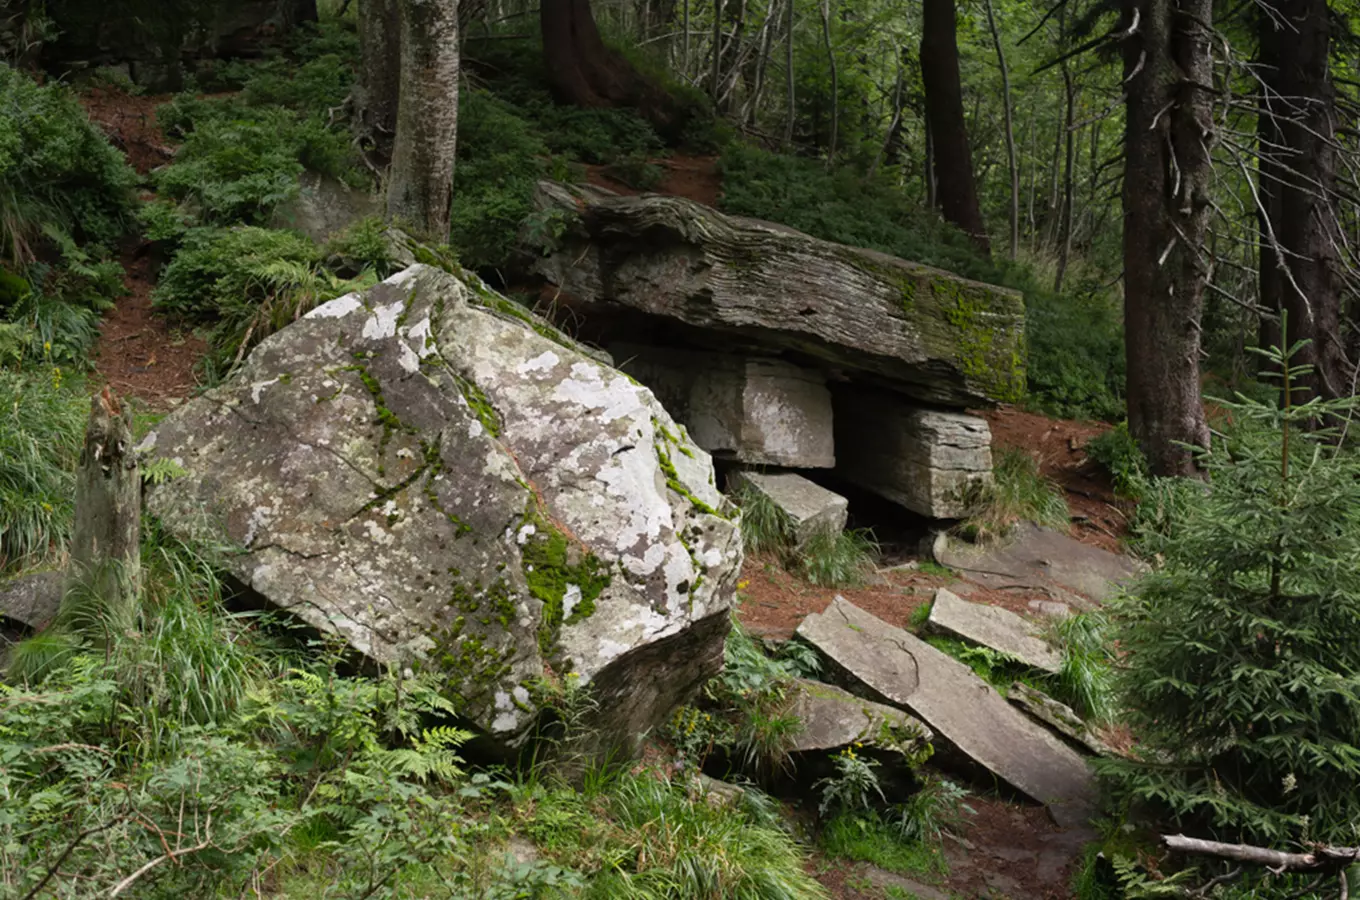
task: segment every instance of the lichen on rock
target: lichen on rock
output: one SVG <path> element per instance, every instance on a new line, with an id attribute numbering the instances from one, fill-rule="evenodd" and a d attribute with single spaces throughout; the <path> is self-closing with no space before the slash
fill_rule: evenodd
<path id="1" fill-rule="evenodd" d="M 374 664 L 433 667 L 442 672 L 464 715 L 507 749 L 528 736 L 537 713 L 527 685 L 548 672 L 572 671 L 599 690 L 601 745 L 625 751 L 718 669 L 740 561 L 740 535 L 713 483 L 711 461 L 670 418 L 648 390 L 588 354 L 545 335 L 533 316 L 505 316 L 476 277 L 417 264 L 367 291 L 327 303 L 256 347 L 237 376 L 167 416 L 143 443 L 147 455 L 177 461 L 186 474 L 150 490 L 148 505 L 178 535 L 230 540 L 242 550 L 229 561 L 232 576 L 267 601 L 344 640 Z"/>

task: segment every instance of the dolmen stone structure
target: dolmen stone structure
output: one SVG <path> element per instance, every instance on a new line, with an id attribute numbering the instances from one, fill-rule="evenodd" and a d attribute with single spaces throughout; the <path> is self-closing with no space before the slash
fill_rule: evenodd
<path id="1" fill-rule="evenodd" d="M 923 515 L 944 519 L 966 515 L 991 476 L 990 437 L 986 422 L 964 411 L 1018 398 L 1024 391 L 1023 299 L 1020 294 L 870 251 L 827 242 L 772 223 L 730 216 L 683 198 L 654 195 L 623 197 L 599 188 L 541 182 L 535 198 L 539 212 L 563 224 L 561 236 L 546 243 L 525 233 L 533 271 L 547 280 L 585 321 L 583 334 L 610 351 L 622 369 L 653 389 L 700 446 L 717 457 L 746 464 L 801 469 L 828 469 Z"/>
<path id="2" fill-rule="evenodd" d="M 461 712 L 490 745 L 510 754 L 530 736 L 537 714 L 534 685 L 547 674 L 576 673 L 599 701 L 594 730 L 603 751 L 623 758 L 720 669 L 742 554 L 736 516 L 716 486 L 712 463 L 648 390 L 469 276 L 417 264 L 372 288 L 328 302 L 261 343 L 233 378 L 173 411 L 145 438 L 140 451 L 181 465 L 186 473 L 150 489 L 146 506 L 174 534 L 239 548 L 224 560 L 230 575 L 266 601 L 341 639 L 369 664 L 435 671 Z"/>

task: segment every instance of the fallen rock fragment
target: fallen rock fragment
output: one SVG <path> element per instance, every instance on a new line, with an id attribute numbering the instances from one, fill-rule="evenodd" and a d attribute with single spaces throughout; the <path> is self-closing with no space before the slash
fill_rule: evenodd
<path id="1" fill-rule="evenodd" d="M 795 473 L 765 473 L 740 471 L 728 476 L 728 490 L 751 490 L 767 498 L 786 518 L 792 530 L 795 544 L 801 546 L 819 532 L 839 533 L 845 528 L 848 512 L 847 499 Z"/>
<path id="2" fill-rule="evenodd" d="M 1064 828 L 1085 824 L 1094 812 L 1097 794 L 1093 775 L 1084 757 L 1014 707 L 964 665 L 907 632 L 874 617 L 838 596 L 823 613 L 808 616 L 798 628 L 798 635 L 812 644 L 853 687 L 875 700 L 903 708 L 920 718 L 935 733 L 935 745 L 979 766 L 1003 782 L 1046 806 L 1055 822 Z"/>
<path id="3" fill-rule="evenodd" d="M 1042 637 L 1038 628 L 1020 616 L 1004 608 L 965 601 L 946 588 L 939 588 L 936 593 L 927 622 L 929 628 L 1000 652 L 1034 668 L 1056 674 L 1062 670 L 1062 655 Z"/>
<path id="4" fill-rule="evenodd" d="M 1046 725 L 1080 749 L 1095 755 L 1113 755 L 1113 750 L 1093 733 L 1083 719 L 1071 708 L 1033 687 L 1022 682 L 1015 682 L 1008 690 L 1007 699 L 1032 717 Z"/>

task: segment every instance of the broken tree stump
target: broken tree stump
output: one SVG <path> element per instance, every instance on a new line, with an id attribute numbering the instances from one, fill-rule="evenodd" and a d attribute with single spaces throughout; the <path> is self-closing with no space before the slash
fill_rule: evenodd
<path id="1" fill-rule="evenodd" d="M 73 629 L 107 633 L 131 627 L 135 620 L 140 584 L 140 535 L 141 479 L 133 443 L 129 411 L 122 408 L 107 386 L 93 398 L 76 479 L 71 564 L 59 619 Z"/>

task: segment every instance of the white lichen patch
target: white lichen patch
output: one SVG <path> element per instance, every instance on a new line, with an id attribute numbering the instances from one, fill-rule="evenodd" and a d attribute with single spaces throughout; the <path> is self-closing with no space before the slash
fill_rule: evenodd
<path id="1" fill-rule="evenodd" d="M 140 453 L 145 453 L 149 452 L 155 448 L 158 437 L 157 432 L 153 430 L 147 434 L 139 444 L 135 448 L 135 452 Z"/>
<path id="2" fill-rule="evenodd" d="M 271 506 L 257 506 L 252 511 L 247 520 L 247 528 L 242 542 L 247 548 L 252 545 L 261 529 L 267 528 L 276 514 L 276 509 Z"/>
<path id="3" fill-rule="evenodd" d="M 416 353 L 422 359 L 432 354 L 437 350 L 432 334 L 432 324 L 429 316 L 425 316 L 418 322 L 407 330 L 407 335 L 416 345 Z"/>
<path id="4" fill-rule="evenodd" d="M 253 404 L 259 405 L 261 399 L 261 395 L 265 388 L 277 383 L 281 380 L 281 376 L 275 376 L 274 378 L 263 381 L 251 383 L 251 395 Z"/>
<path id="5" fill-rule="evenodd" d="M 511 694 L 503 691 L 497 691 L 494 696 L 493 704 L 496 714 L 492 722 L 492 730 L 499 732 L 513 731 L 517 728 L 520 718 L 520 713 L 513 700 Z"/>
<path id="6" fill-rule="evenodd" d="M 516 373 L 523 375 L 543 371 L 550 371 L 559 364 L 560 358 L 557 353 L 549 350 L 532 359 L 526 361 L 516 366 Z"/>
<path id="7" fill-rule="evenodd" d="M 380 340 L 392 338 L 396 335 L 397 323 L 406 307 L 405 302 L 400 301 L 376 308 L 365 323 L 362 332 L 364 338 L 372 340 Z"/>
<path id="8" fill-rule="evenodd" d="M 316 307 L 305 315 L 304 318 L 313 319 L 341 318 L 363 307 L 362 300 L 358 293 L 349 293 L 320 305 Z"/>
<path id="9" fill-rule="evenodd" d="M 580 586 L 573 584 L 568 584 L 564 593 L 562 603 L 562 611 L 564 620 L 569 618 L 576 607 L 580 602 L 582 598 L 582 592 Z"/>
<path id="10" fill-rule="evenodd" d="M 636 417 L 646 410 L 642 396 L 642 389 L 621 375 L 607 379 L 602 375 L 603 369 L 597 364 L 578 362 L 571 367 L 571 375 L 558 384 L 553 396 L 555 400 L 577 404 L 582 407 L 597 412 L 597 419 L 603 423 L 610 423 L 626 417 Z"/>

